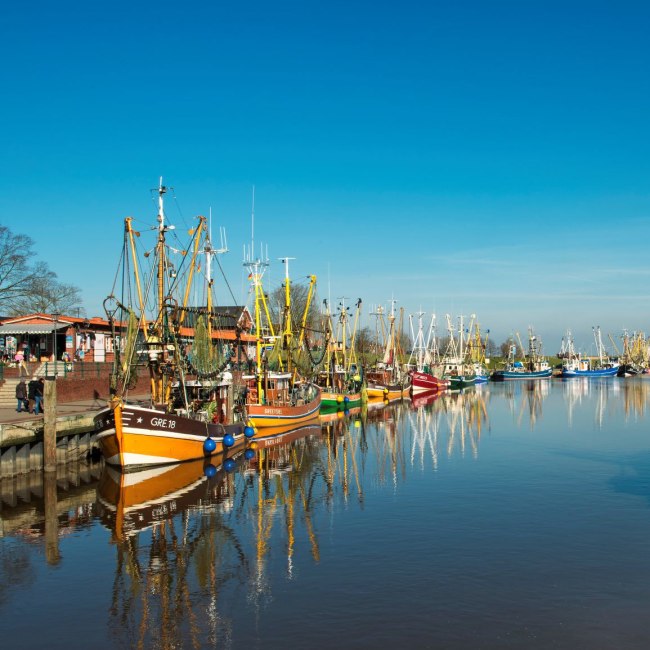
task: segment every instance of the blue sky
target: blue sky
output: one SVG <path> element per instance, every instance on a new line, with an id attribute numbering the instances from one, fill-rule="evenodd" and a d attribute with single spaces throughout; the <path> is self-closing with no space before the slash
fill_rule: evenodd
<path id="1" fill-rule="evenodd" d="M 243 285 L 242 247 L 250 238 L 251 190 L 256 186 L 256 238 L 267 242 L 271 259 L 291 255 L 294 279 L 317 273 L 320 296 L 363 298 L 366 312 L 394 297 L 407 314 L 419 310 L 476 315 L 498 342 L 532 324 L 544 339 L 547 352 L 556 351 L 568 326 L 579 340 L 590 341 L 593 324 L 617 336 L 622 328 L 648 330 L 650 134 L 649 46 L 647 38 L 650 4 L 638 2 L 371 2 L 127 3 L 11 3 L 3 8 L 0 47 L 3 55 L 0 178 L 0 222 L 35 239 L 37 254 L 65 281 L 81 286 L 88 315 L 102 315 L 101 304 L 113 281 L 125 215 L 147 223 L 156 215 L 149 192 L 161 174 L 177 196 L 168 206 L 169 219 L 178 223 L 212 210 L 214 225 L 226 226 L 231 253 L 221 260 L 238 299 Z M 283 269 L 277 264 L 270 280 L 279 282 Z"/>

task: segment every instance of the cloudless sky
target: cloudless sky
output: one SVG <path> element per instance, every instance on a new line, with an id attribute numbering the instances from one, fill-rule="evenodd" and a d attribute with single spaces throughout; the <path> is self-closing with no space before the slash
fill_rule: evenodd
<path id="1" fill-rule="evenodd" d="M 175 189 L 167 204 L 169 220 L 181 226 L 212 209 L 213 227 L 226 226 L 230 251 L 221 261 L 238 303 L 247 297 L 241 247 L 249 241 L 252 185 L 256 187 L 256 239 L 268 244 L 270 259 L 291 255 L 294 280 L 317 273 L 320 297 L 364 299 L 365 322 L 371 324 L 370 310 L 394 297 L 407 314 L 419 311 L 468 315 L 473 313 L 499 344 L 512 332 L 535 326 L 549 353 L 557 351 L 566 327 L 587 346 L 594 324 L 618 337 L 622 330 L 647 330 L 649 313 L 650 111 L 650 3 L 553 1 L 347 2 L 42 2 L 5 3 L 0 28 L 2 61 L 0 223 L 33 238 L 38 259 L 46 261 L 62 281 L 80 286 L 88 316 L 103 315 L 102 300 L 110 291 L 118 260 L 125 215 L 152 224 L 156 214 L 150 191 L 161 177 Z M 281 282 L 281 264 L 270 270 L 271 283 Z M 222 286 L 220 303 L 233 303 Z"/>

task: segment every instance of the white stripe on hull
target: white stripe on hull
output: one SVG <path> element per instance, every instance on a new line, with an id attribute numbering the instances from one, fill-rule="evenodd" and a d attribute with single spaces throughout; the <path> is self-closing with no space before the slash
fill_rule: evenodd
<path id="1" fill-rule="evenodd" d="M 185 433 L 178 433 L 159 430 L 154 431 L 145 429 L 139 429 L 132 426 L 123 427 L 123 435 L 135 435 L 171 439 L 179 439 L 189 441 L 203 442 L 207 436 L 207 431 L 205 435 L 197 435 Z M 111 435 L 115 435 L 115 427 L 101 432 L 97 436 L 98 440 Z M 217 441 L 221 441 L 222 437 L 218 437 L 212 436 L 213 440 Z M 236 434 L 235 439 L 241 438 Z"/>

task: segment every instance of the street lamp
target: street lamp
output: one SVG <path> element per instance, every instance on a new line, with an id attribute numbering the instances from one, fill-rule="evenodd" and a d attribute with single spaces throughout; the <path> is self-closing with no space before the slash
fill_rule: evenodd
<path id="1" fill-rule="evenodd" d="M 61 314 L 57 312 L 53 312 L 52 316 L 54 323 L 53 341 L 54 359 L 54 373 L 55 379 L 58 374 L 57 346 L 57 331 L 58 319 Z"/>

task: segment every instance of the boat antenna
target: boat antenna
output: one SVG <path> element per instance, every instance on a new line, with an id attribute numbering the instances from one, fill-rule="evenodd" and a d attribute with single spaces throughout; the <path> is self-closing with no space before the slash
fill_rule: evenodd
<path id="1" fill-rule="evenodd" d="M 226 227 L 220 226 L 220 248 L 213 247 L 212 242 L 211 230 L 212 216 L 212 210 L 210 206 L 209 211 L 209 220 L 208 235 L 207 235 L 203 251 L 206 257 L 206 276 L 209 288 L 212 283 L 212 259 L 215 255 L 224 254 L 229 252 L 225 228 Z"/>
<path id="2" fill-rule="evenodd" d="M 255 197 L 255 187 L 253 184 L 252 191 L 252 198 L 251 221 L 251 251 L 254 251 L 254 219 Z"/>

